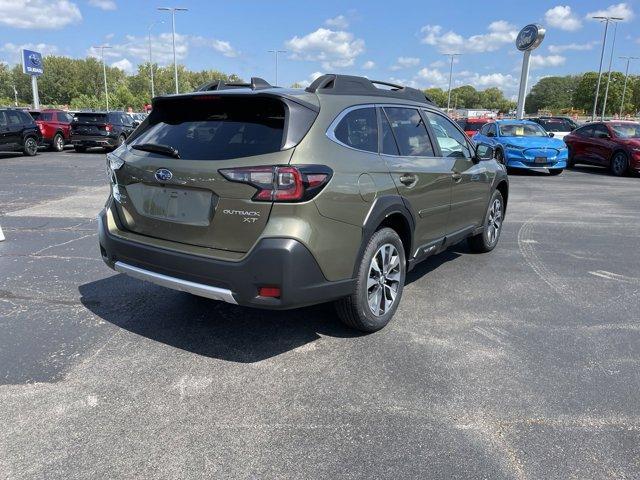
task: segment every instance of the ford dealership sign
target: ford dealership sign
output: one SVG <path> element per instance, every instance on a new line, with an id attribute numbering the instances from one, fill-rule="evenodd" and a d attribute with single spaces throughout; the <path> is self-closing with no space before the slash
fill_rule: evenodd
<path id="1" fill-rule="evenodd" d="M 545 29 L 541 25 L 535 24 L 529 24 L 522 29 L 519 33 L 516 40 L 516 47 L 521 51 L 529 51 L 533 50 L 539 46 L 543 40 L 545 35 Z"/>
<path id="2" fill-rule="evenodd" d="M 23 73 L 33 76 L 41 76 L 44 72 L 42 54 L 38 52 L 22 49 L 22 55 Z"/>

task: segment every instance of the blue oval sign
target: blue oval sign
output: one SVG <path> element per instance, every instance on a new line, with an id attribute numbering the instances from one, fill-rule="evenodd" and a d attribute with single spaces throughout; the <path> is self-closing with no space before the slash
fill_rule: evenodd
<path id="1" fill-rule="evenodd" d="M 524 51 L 529 51 L 533 50 L 539 46 L 543 40 L 545 35 L 545 29 L 541 25 L 535 24 L 529 24 L 520 31 L 516 39 L 516 45 L 519 50 Z"/>
<path id="2" fill-rule="evenodd" d="M 160 168 L 155 172 L 155 176 L 156 180 L 163 183 L 168 181 L 172 179 L 173 175 L 171 171 L 165 168 Z"/>

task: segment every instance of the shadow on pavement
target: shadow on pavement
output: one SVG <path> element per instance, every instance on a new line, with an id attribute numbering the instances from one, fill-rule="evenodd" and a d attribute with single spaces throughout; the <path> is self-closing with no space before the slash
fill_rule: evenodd
<path id="1" fill-rule="evenodd" d="M 286 352 L 317 340 L 321 335 L 343 338 L 359 336 L 358 332 L 349 329 L 340 322 L 331 304 L 327 304 L 287 311 L 271 311 L 247 308 L 215 301 L 160 287 L 119 274 L 79 286 L 81 301 L 86 308 L 104 320 L 138 335 L 196 354 L 234 362 L 247 363 L 257 362 Z"/>

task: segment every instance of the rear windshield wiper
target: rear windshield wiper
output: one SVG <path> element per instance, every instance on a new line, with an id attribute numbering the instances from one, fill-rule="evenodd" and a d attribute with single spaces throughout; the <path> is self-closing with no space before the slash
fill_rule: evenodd
<path id="1" fill-rule="evenodd" d="M 141 144 L 137 144 L 131 145 L 131 148 L 138 150 L 161 154 L 164 155 L 179 159 L 180 157 L 178 150 L 171 146 L 167 145 L 151 143 L 143 143 Z"/>

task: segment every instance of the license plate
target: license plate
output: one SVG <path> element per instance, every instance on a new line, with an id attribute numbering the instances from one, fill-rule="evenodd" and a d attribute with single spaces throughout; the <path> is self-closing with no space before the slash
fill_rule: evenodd
<path id="1" fill-rule="evenodd" d="M 143 215 L 157 219 L 197 226 L 208 226 L 211 220 L 212 200 L 212 192 L 168 187 L 153 186 L 141 184 L 126 187 L 128 192 L 137 210 Z"/>
<path id="2" fill-rule="evenodd" d="M 547 158 L 545 157 L 535 157 L 535 163 L 540 164 L 548 163 L 547 162 Z"/>

